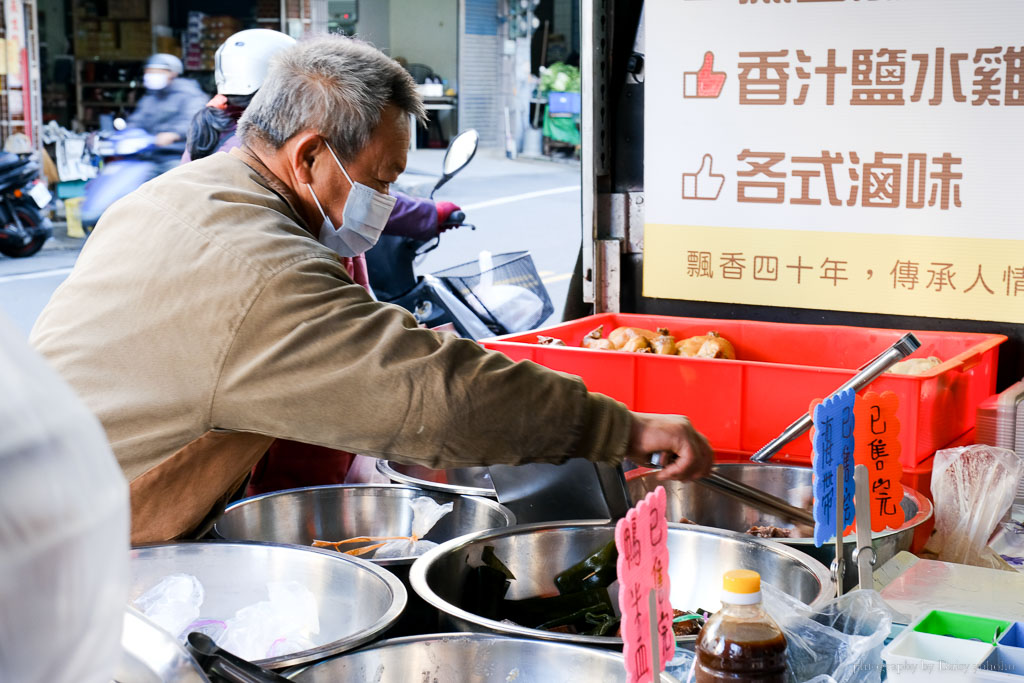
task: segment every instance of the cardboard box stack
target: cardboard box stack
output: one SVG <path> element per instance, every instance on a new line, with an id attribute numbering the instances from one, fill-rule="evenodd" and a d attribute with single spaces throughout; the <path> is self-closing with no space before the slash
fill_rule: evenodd
<path id="1" fill-rule="evenodd" d="M 148 20 L 149 0 L 107 0 L 105 16 L 101 12 L 103 7 L 88 0 L 76 7 L 74 46 L 75 56 L 81 59 L 118 59 L 122 60 L 145 59 L 153 50 L 152 28 Z"/>
<path id="2" fill-rule="evenodd" d="M 190 12 L 188 18 L 188 26 L 184 35 L 183 44 L 184 63 L 187 70 L 213 70 L 216 50 L 229 37 L 242 29 L 242 24 L 238 19 L 228 16 L 208 15 L 201 12 Z"/>
<path id="3" fill-rule="evenodd" d="M 153 41 L 151 25 L 148 21 L 121 21 L 120 26 L 119 39 L 121 59 L 146 59 L 153 51 Z"/>

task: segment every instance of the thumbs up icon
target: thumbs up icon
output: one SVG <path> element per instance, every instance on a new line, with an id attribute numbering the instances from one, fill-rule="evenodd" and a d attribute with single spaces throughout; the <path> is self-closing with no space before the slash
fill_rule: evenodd
<path id="1" fill-rule="evenodd" d="M 726 77 L 726 73 L 713 71 L 714 54 L 709 51 L 705 53 L 702 67 L 697 72 L 684 72 L 684 98 L 717 98 L 721 93 Z"/>
<path id="2" fill-rule="evenodd" d="M 713 157 L 709 154 L 705 154 L 702 159 L 701 165 L 697 173 L 684 173 L 682 177 L 682 199 L 716 200 L 719 196 L 725 181 L 725 175 L 712 173 Z"/>

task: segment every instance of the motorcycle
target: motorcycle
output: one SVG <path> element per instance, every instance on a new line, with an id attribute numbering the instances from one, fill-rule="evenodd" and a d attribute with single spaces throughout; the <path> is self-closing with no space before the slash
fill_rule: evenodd
<path id="1" fill-rule="evenodd" d="M 94 144 L 94 154 L 104 160 L 99 174 L 86 185 L 85 198 L 81 207 L 81 218 L 84 227 L 88 229 L 95 226 L 103 212 L 119 199 L 130 193 L 146 182 L 177 164 L 184 150 L 184 142 L 158 147 L 155 143 L 156 138 L 142 129 L 125 128 L 124 120 L 119 119 L 114 122 L 116 131 L 97 134 Z"/>
<path id="2" fill-rule="evenodd" d="M 524 252 L 492 256 L 484 251 L 479 262 L 469 263 L 432 274 L 416 275 L 415 267 L 427 253 L 439 247 L 441 235 L 426 241 L 384 234 L 366 256 L 370 282 L 379 300 L 398 305 L 409 311 L 424 327 L 447 329 L 467 338 L 478 339 L 525 330 L 543 322 L 553 311 L 553 306 L 528 254 Z M 471 162 L 478 148 L 479 136 L 476 130 L 466 130 L 451 141 L 442 164 L 442 175 L 429 194 L 430 198 Z M 444 227 L 476 227 L 466 223 L 466 213 L 456 210 L 446 222 Z"/>
<path id="3" fill-rule="evenodd" d="M 15 258 L 29 257 L 37 253 L 52 235 L 52 224 L 40 211 L 51 202 L 52 195 L 39 178 L 40 166 L 34 154 L 24 156 L 11 153 L 0 153 L 0 254 Z"/>

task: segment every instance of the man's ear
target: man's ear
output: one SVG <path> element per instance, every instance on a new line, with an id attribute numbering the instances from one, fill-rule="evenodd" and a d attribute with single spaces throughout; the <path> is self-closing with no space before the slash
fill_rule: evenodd
<path id="1" fill-rule="evenodd" d="M 313 165 L 323 151 L 323 141 L 319 134 L 313 131 L 303 131 L 294 136 L 290 142 L 290 148 L 288 156 L 288 160 L 291 165 L 296 179 L 303 184 L 312 184 L 314 175 Z"/>

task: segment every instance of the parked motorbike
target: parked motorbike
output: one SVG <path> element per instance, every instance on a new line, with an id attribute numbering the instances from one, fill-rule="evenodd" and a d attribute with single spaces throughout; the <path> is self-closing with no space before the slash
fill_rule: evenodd
<path id="1" fill-rule="evenodd" d="M 484 251 L 479 262 L 469 263 L 432 274 L 417 275 L 415 267 L 427 253 L 438 247 L 442 236 L 426 241 L 384 234 L 366 256 L 370 282 L 379 299 L 406 308 L 425 327 L 451 329 L 464 337 L 477 339 L 529 329 L 542 322 L 553 312 L 553 306 L 527 252 L 518 252 L 491 256 Z M 442 174 L 430 194 L 431 200 L 437 191 L 468 165 L 477 151 L 479 140 L 477 130 L 467 130 L 455 137 L 450 143 L 442 165 Z M 465 213 L 457 210 L 446 222 L 447 227 L 473 226 L 465 223 Z"/>
<path id="2" fill-rule="evenodd" d="M 35 155 L 19 155 L 11 153 L 0 153 L 0 254 L 16 258 L 33 256 L 52 235 L 52 224 L 40 211 L 51 202 L 52 195 L 39 178 L 40 166 Z"/>
<path id="3" fill-rule="evenodd" d="M 94 145 L 94 153 L 103 160 L 100 173 L 85 186 L 85 198 L 81 207 L 81 217 L 84 228 L 93 228 L 102 214 L 112 204 L 136 189 L 144 183 L 176 165 L 184 151 L 184 142 L 158 147 L 154 136 L 141 129 L 124 128 L 124 120 L 117 120 L 114 125 L 120 129 L 107 133 L 98 133 Z"/>

